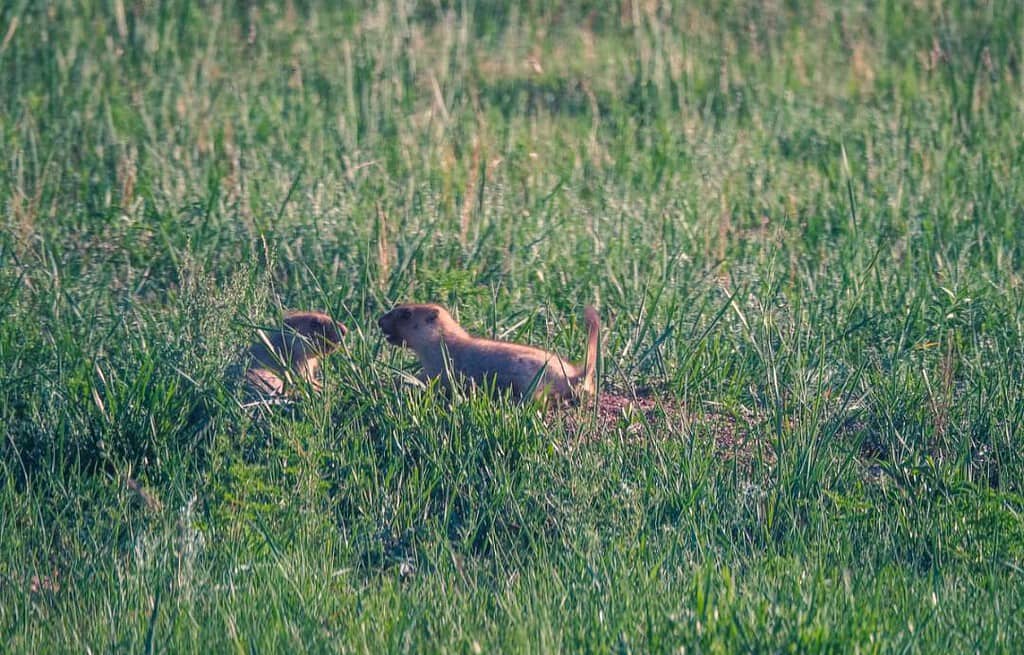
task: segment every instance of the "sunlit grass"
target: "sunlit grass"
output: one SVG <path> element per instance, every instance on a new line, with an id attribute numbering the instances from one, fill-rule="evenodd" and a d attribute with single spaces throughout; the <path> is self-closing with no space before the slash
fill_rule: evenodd
<path id="1" fill-rule="evenodd" d="M 0 624 L 4 651 L 620 651 L 1014 651 L 1024 631 L 1021 573 L 1024 564 L 1022 292 L 1021 71 L 1024 10 L 1010 2 L 981 7 L 922 3 L 538 3 L 497 8 L 446 3 L 127 3 L 18 3 L 0 8 Z M 379 339 L 376 316 L 400 300 L 443 302 L 474 333 L 543 345 L 577 359 L 583 354 L 582 306 L 597 304 L 604 320 L 602 390 L 627 410 L 548 412 L 476 395 L 451 397 L 408 383 L 413 358 Z M 284 309 L 324 309 L 351 328 L 342 352 L 325 361 L 325 392 L 269 412 L 239 408 L 230 368 L 258 325 L 274 324 Z"/>

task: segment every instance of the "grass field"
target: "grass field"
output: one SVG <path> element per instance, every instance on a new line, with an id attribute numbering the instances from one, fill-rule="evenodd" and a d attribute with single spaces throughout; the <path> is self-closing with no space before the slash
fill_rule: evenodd
<path id="1" fill-rule="evenodd" d="M 11 1 L 0 5 L 0 640 L 2 652 L 1015 652 L 1024 639 L 1024 8 L 1017 2 L 776 0 L 526 3 L 413 2 Z M 453 400 L 400 382 L 416 362 L 380 339 L 375 317 L 402 300 L 443 302 L 471 330 L 583 356 L 582 306 L 593 302 L 603 315 L 602 410 L 545 411 L 473 394 Z M 227 372 L 258 327 L 277 324 L 284 309 L 324 308 L 350 327 L 344 351 L 326 362 L 324 392 L 275 411 L 242 410 Z"/>

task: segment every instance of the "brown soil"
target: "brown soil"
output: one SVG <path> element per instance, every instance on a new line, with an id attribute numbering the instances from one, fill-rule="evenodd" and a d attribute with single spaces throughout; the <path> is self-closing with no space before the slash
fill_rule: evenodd
<path id="1" fill-rule="evenodd" d="M 752 411 L 744 408 L 736 410 L 706 405 L 692 409 L 676 398 L 645 391 L 629 395 L 604 391 L 600 395 L 595 413 L 593 405 L 585 404 L 564 414 L 566 429 L 579 442 L 587 443 L 605 439 L 620 439 L 628 441 L 687 439 L 698 439 L 712 441 L 716 450 L 727 456 L 748 460 L 756 454 L 756 446 L 749 437 L 751 428 L 763 420 Z M 770 457 L 770 449 L 762 449 L 761 457 Z"/>

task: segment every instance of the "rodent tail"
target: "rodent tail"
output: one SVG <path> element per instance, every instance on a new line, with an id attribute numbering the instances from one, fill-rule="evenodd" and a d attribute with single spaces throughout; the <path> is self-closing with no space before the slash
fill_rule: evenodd
<path id="1" fill-rule="evenodd" d="M 599 351 L 600 323 L 599 316 L 594 306 L 587 306 L 584 310 L 584 320 L 587 327 L 588 337 L 587 353 L 582 374 L 580 378 L 580 389 L 590 394 L 596 393 L 595 376 L 597 366 Z"/>

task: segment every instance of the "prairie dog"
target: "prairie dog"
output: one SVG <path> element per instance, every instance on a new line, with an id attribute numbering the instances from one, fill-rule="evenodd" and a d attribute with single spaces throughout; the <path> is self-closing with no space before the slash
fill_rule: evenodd
<path id="1" fill-rule="evenodd" d="M 566 400 L 574 399 L 581 393 L 594 393 L 600 324 L 596 310 L 589 306 L 585 308 L 584 317 L 588 333 L 587 355 L 582 365 L 575 365 L 548 351 L 525 345 L 473 337 L 462 328 L 443 307 L 432 304 L 400 304 L 379 318 L 378 324 L 390 344 L 410 348 L 418 356 L 427 379 L 440 378 L 446 383 L 449 369 L 458 377 L 467 378 L 477 384 L 492 382 L 500 389 L 511 389 L 515 397 L 522 400 L 533 387 L 533 398 L 553 397 Z M 445 352 L 451 361 L 446 366 Z"/>
<path id="2" fill-rule="evenodd" d="M 285 395 L 293 374 L 305 379 L 315 390 L 321 390 L 321 385 L 316 378 L 321 358 L 337 350 L 347 330 L 343 324 L 320 312 L 291 312 L 285 315 L 282 329 L 274 331 L 259 330 L 260 340 L 250 346 L 246 353 L 245 381 L 250 389 L 266 395 Z"/>

